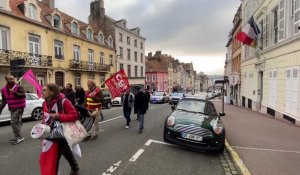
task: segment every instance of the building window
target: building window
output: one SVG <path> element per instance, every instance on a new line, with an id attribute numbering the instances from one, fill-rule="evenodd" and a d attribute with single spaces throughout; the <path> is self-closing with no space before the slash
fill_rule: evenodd
<path id="1" fill-rule="evenodd" d="M 89 40 L 93 40 L 93 33 L 91 29 L 88 29 L 87 36 L 88 41 Z"/>
<path id="2" fill-rule="evenodd" d="M 150 74 L 146 75 L 146 82 L 150 82 L 150 75 L 148 75 Z"/>
<path id="3" fill-rule="evenodd" d="M 144 55 L 145 54 L 141 53 L 141 63 L 145 62 L 144 61 Z"/>
<path id="4" fill-rule="evenodd" d="M 78 34 L 78 24 L 75 22 L 73 22 L 72 25 L 72 33 L 74 34 Z"/>
<path id="5" fill-rule="evenodd" d="M 64 86 L 64 73 L 62 72 L 55 72 L 55 84 L 58 86 Z"/>
<path id="6" fill-rule="evenodd" d="M 77 86 L 81 85 L 81 74 L 77 73 L 75 73 L 74 76 L 75 86 Z"/>
<path id="7" fill-rule="evenodd" d="M 138 77 L 138 66 L 136 66 L 134 67 L 135 77 Z"/>
<path id="8" fill-rule="evenodd" d="M 105 54 L 102 52 L 100 52 L 100 64 L 103 65 L 105 64 Z"/>
<path id="9" fill-rule="evenodd" d="M 99 36 L 99 43 L 104 43 L 104 37 L 102 33 L 100 33 Z"/>
<path id="10" fill-rule="evenodd" d="M 264 31 L 265 33 L 264 26 L 264 20 L 262 20 L 259 22 L 259 26 L 261 34 L 260 33 L 259 47 L 263 48 L 264 38 Z"/>
<path id="11" fill-rule="evenodd" d="M 142 65 L 141 70 L 141 77 L 144 77 L 144 67 Z"/>
<path id="12" fill-rule="evenodd" d="M 127 73 L 128 77 L 131 77 L 131 65 L 127 65 Z"/>
<path id="13" fill-rule="evenodd" d="M 137 56 L 138 58 L 137 54 L 138 55 L 136 51 L 134 52 L 135 62 L 137 62 Z"/>
<path id="14" fill-rule="evenodd" d="M 29 38 L 29 53 L 33 55 L 39 55 L 40 53 L 40 37 L 38 36 L 30 35 Z"/>
<path id="15" fill-rule="evenodd" d="M 300 24 L 300 0 L 294 0 L 295 4 L 294 2 L 294 17 L 295 31 L 294 33 L 296 34 L 300 32 L 300 28 L 299 30 Z"/>
<path id="16" fill-rule="evenodd" d="M 54 46 L 55 58 L 60 59 L 64 59 L 63 46 L 63 42 L 58 40 L 54 40 Z"/>
<path id="17" fill-rule="evenodd" d="M 37 9 L 35 5 L 31 3 L 30 2 L 28 9 L 28 17 L 34 20 L 37 20 Z"/>
<path id="18" fill-rule="evenodd" d="M 124 68 L 123 64 L 120 64 L 119 67 L 120 70 L 124 69 Z"/>
<path id="19" fill-rule="evenodd" d="M 278 19 L 278 40 L 280 41 L 284 39 L 285 37 L 285 0 L 280 0 L 279 4 L 278 13 L 279 14 Z"/>
<path id="20" fill-rule="evenodd" d="M 113 55 L 110 54 L 110 58 L 109 56 L 110 60 L 109 58 L 109 64 L 112 65 L 113 65 Z"/>
<path id="21" fill-rule="evenodd" d="M 73 60 L 76 61 L 80 61 L 80 46 L 74 45 L 73 46 Z"/>
<path id="22" fill-rule="evenodd" d="M 92 49 L 88 49 L 88 62 L 89 64 L 93 64 L 94 62 L 94 51 Z"/>
<path id="23" fill-rule="evenodd" d="M 152 75 L 152 82 L 156 82 L 156 75 Z"/>
<path id="24" fill-rule="evenodd" d="M 273 11 L 273 36 L 272 34 L 273 38 L 273 42 L 275 45 L 278 41 L 278 5 Z"/>
<path id="25" fill-rule="evenodd" d="M 127 37 L 127 44 L 130 45 L 130 41 L 131 41 L 130 37 Z"/>
<path id="26" fill-rule="evenodd" d="M 89 78 L 90 80 L 94 80 L 95 78 L 95 74 L 91 73 L 89 73 Z"/>
<path id="27" fill-rule="evenodd" d="M 135 38 L 134 42 L 134 46 L 137 47 L 137 40 Z"/>
<path id="28" fill-rule="evenodd" d="M 59 15 L 55 14 L 53 17 L 53 26 L 56 28 L 61 28 L 61 19 Z"/>
<path id="29" fill-rule="evenodd" d="M 9 30 L 8 28 L 0 27 L 0 49 L 7 50 L 9 49 Z"/>
<path id="30" fill-rule="evenodd" d="M 140 46 L 140 48 L 143 49 L 143 43 L 141 41 Z"/>
<path id="31" fill-rule="evenodd" d="M 123 59 L 123 48 L 121 47 L 119 47 L 119 55 L 120 59 Z"/>
<path id="32" fill-rule="evenodd" d="M 129 49 L 127 49 L 127 57 L 129 61 L 131 58 L 131 50 Z"/>
<path id="33" fill-rule="evenodd" d="M 113 47 L 113 40 L 110 36 L 108 40 L 108 45 L 109 47 Z"/>
<path id="34" fill-rule="evenodd" d="M 119 33 L 119 41 L 122 42 L 123 42 L 123 34 L 121 33 Z"/>
<path id="35" fill-rule="evenodd" d="M 105 75 L 100 74 L 100 83 L 101 85 L 104 84 L 105 80 Z"/>

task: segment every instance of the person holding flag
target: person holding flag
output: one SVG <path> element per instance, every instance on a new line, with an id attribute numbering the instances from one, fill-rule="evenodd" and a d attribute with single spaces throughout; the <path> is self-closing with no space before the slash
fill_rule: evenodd
<path id="1" fill-rule="evenodd" d="M 2 89 L 2 102 L 0 106 L 0 114 L 5 106 L 8 105 L 9 110 L 11 113 L 11 125 L 14 135 L 15 138 L 10 140 L 10 143 L 13 145 L 19 144 L 20 142 L 24 141 L 24 138 L 21 133 L 22 120 L 22 116 L 24 111 L 24 109 L 26 106 L 26 97 L 24 88 L 16 83 L 15 80 L 14 76 L 10 75 L 5 77 L 5 79 L 7 83 Z"/>

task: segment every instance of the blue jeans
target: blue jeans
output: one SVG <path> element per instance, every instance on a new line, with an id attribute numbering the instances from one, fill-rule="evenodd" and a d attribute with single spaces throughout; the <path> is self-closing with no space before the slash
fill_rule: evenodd
<path id="1" fill-rule="evenodd" d="M 142 111 L 138 110 L 137 109 L 137 113 L 139 120 L 140 123 L 139 128 L 141 131 L 144 127 L 144 114 L 140 112 Z"/>
<path id="2" fill-rule="evenodd" d="M 124 116 L 126 119 L 126 125 L 129 126 L 131 120 L 131 116 L 130 118 L 131 114 L 131 110 L 133 109 L 129 108 L 124 108 L 123 106 L 123 112 Z"/>

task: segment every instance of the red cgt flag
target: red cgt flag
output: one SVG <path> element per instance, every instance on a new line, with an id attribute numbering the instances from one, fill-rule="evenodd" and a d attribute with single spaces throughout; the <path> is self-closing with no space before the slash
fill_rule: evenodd
<path id="1" fill-rule="evenodd" d="M 105 81 L 105 83 L 108 87 L 108 88 L 112 95 L 112 98 L 118 97 L 122 95 L 124 93 L 130 89 L 130 85 L 128 79 L 128 78 L 124 70 L 125 69 L 123 69 L 118 72 Z"/>

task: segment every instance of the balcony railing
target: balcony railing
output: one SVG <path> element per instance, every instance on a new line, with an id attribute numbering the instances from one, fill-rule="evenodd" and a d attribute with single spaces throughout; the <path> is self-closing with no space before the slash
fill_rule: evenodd
<path id="1" fill-rule="evenodd" d="M 109 72 L 110 70 L 110 65 L 103 65 L 99 63 L 90 63 L 86 61 L 80 61 L 74 60 L 70 60 L 70 69 L 73 70 L 86 71 L 103 72 Z"/>
<path id="2" fill-rule="evenodd" d="M 48 56 L 44 55 L 27 53 L 28 52 L 22 52 L 10 50 L 6 50 L 0 49 L 0 64 L 9 66 L 11 60 L 24 60 L 25 64 L 24 66 L 27 67 L 52 67 L 52 56 Z"/>

